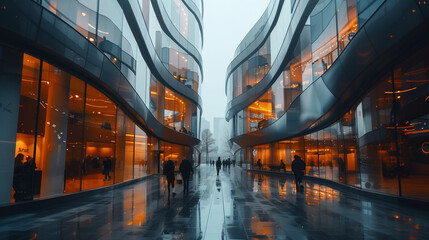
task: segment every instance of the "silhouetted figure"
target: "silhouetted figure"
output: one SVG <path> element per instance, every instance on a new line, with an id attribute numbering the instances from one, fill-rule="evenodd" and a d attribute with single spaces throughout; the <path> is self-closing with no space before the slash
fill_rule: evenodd
<path id="1" fill-rule="evenodd" d="M 301 190 L 301 185 L 305 171 L 306 163 L 297 155 L 294 156 L 294 160 L 292 163 L 292 170 L 295 176 L 295 180 L 297 192 Z"/>
<path id="2" fill-rule="evenodd" d="M 20 152 L 15 158 L 14 172 L 13 183 L 13 187 L 15 192 L 14 194 L 14 198 L 16 202 L 28 200 L 32 200 L 31 193 L 32 192 L 28 192 L 27 181 L 28 183 L 28 168 L 26 164 L 24 162 L 24 155 Z"/>
<path id="3" fill-rule="evenodd" d="M 26 159 L 25 165 L 26 173 L 25 180 L 26 178 L 26 191 L 28 195 L 27 198 L 27 200 L 32 200 L 33 198 L 34 178 L 36 166 L 35 160 L 31 156 L 27 156 Z"/>
<path id="4" fill-rule="evenodd" d="M 219 172 L 221 168 L 222 164 L 221 159 L 220 161 L 220 157 L 219 156 L 217 162 L 216 160 L 216 165 L 217 175 L 219 175 Z"/>
<path id="5" fill-rule="evenodd" d="M 103 161 L 103 168 L 104 166 L 103 172 L 105 176 L 104 181 L 109 180 L 109 181 L 111 180 L 110 171 L 111 171 L 112 163 L 111 159 L 108 157 L 106 157 Z"/>
<path id="6" fill-rule="evenodd" d="M 281 169 L 285 170 L 283 171 L 286 172 L 286 167 L 283 161 L 284 160 L 280 160 L 280 169 Z"/>
<path id="7" fill-rule="evenodd" d="M 184 186 L 184 194 L 189 194 L 189 183 L 190 175 L 193 174 L 193 169 L 191 161 L 190 162 L 187 158 L 183 158 L 179 168 L 182 175 Z"/>
<path id="8" fill-rule="evenodd" d="M 257 163 L 256 164 L 257 167 L 260 171 L 262 168 L 262 166 L 261 159 L 258 159 Z"/>
<path id="9" fill-rule="evenodd" d="M 168 188 L 168 193 L 170 196 L 170 184 L 172 189 L 173 195 L 173 196 L 175 195 L 174 184 L 175 177 L 174 172 L 174 163 L 172 160 L 168 160 L 164 165 L 163 172 L 163 176 L 164 174 L 167 178 Z"/>

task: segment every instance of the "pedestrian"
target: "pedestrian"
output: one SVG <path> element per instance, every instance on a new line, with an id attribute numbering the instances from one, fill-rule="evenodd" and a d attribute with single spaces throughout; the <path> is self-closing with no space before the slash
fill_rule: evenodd
<path id="1" fill-rule="evenodd" d="M 108 180 L 109 182 L 111 179 L 111 178 L 110 174 L 112 162 L 110 158 L 109 157 L 105 157 L 105 159 L 103 161 L 103 168 L 104 166 L 103 172 L 105 176 L 104 181 Z"/>
<path id="2" fill-rule="evenodd" d="M 193 168 L 192 164 L 187 158 L 183 158 L 179 168 L 183 179 L 184 189 L 184 194 L 188 194 L 189 196 L 189 183 L 190 175 L 193 174 Z"/>
<path id="3" fill-rule="evenodd" d="M 256 164 L 257 168 L 259 168 L 260 171 L 262 168 L 261 158 L 260 160 L 259 158 Z"/>
<path id="4" fill-rule="evenodd" d="M 295 180 L 297 192 L 303 190 L 303 185 L 301 188 L 301 185 L 305 171 L 306 165 L 304 161 L 297 155 L 294 156 L 294 160 L 292 163 L 292 170 L 295 176 Z"/>
<path id="5" fill-rule="evenodd" d="M 168 187 L 168 193 L 170 197 L 170 186 L 171 186 L 173 194 L 171 195 L 175 196 L 176 195 L 174 187 L 175 176 L 174 171 L 174 167 L 175 169 L 174 162 L 171 160 L 169 160 L 164 164 L 163 169 L 163 175 L 165 175 L 167 179 Z"/>
<path id="6" fill-rule="evenodd" d="M 216 160 L 216 165 L 217 175 L 219 175 L 219 172 L 221 168 L 222 164 L 221 159 L 220 161 L 220 157 L 219 156 L 217 162 Z"/>
<path id="7" fill-rule="evenodd" d="M 13 183 L 13 188 L 15 192 L 13 196 L 16 203 L 17 202 L 27 200 L 28 200 L 28 197 L 29 193 L 27 192 L 26 181 L 27 170 L 26 166 L 24 162 L 24 155 L 20 152 L 15 158 L 14 170 Z"/>
<path id="8" fill-rule="evenodd" d="M 280 169 L 281 169 L 285 170 L 283 171 L 286 172 L 286 167 L 283 161 L 284 160 L 280 160 Z"/>

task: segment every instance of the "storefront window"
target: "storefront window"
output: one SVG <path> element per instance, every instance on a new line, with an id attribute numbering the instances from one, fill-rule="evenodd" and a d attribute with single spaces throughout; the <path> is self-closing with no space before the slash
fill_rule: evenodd
<path id="1" fill-rule="evenodd" d="M 85 115 L 84 156 L 82 184 L 82 190 L 90 189 L 112 184 L 114 179 L 112 169 L 116 165 L 115 154 L 115 148 L 116 138 L 115 134 L 116 130 L 116 105 L 109 100 L 106 96 L 93 87 L 88 85 L 86 98 Z"/>
<path id="2" fill-rule="evenodd" d="M 15 152 L 15 163 L 13 184 L 12 199 L 15 202 L 32 199 L 33 198 L 33 194 L 37 196 L 40 195 L 41 174 L 41 165 L 39 159 L 40 153 L 35 148 L 36 133 L 37 129 L 36 122 L 34 121 L 37 117 L 38 95 L 40 67 L 40 60 L 24 53 L 23 62 L 21 89 L 21 93 L 19 107 L 18 122 Z M 39 155 L 37 158 L 35 154 Z"/>
<path id="3" fill-rule="evenodd" d="M 82 173 L 83 147 L 84 126 L 85 92 L 85 82 L 82 81 L 72 76 L 70 82 L 69 111 L 68 118 L 67 141 L 65 172 L 65 192 L 68 193 L 76 192 L 80 191 L 80 185 Z"/>
<path id="4" fill-rule="evenodd" d="M 269 165 L 273 164 L 272 163 L 271 151 L 270 144 L 264 144 L 266 145 L 261 145 L 253 147 L 252 155 L 253 157 L 253 168 L 255 169 L 259 169 L 258 162 L 260 158 L 262 166 L 261 169 L 269 169 Z"/>
<path id="5" fill-rule="evenodd" d="M 64 161 L 66 154 L 67 130 L 69 109 L 70 87 L 71 75 L 64 71 L 54 66 L 44 62 L 41 82 L 39 107 L 45 110 L 39 111 L 37 138 L 37 150 L 40 151 L 40 166 L 42 173 L 42 182 L 40 196 L 44 197 L 63 193 L 63 181 L 58 181 L 58 179 L 64 179 L 64 173 L 65 165 Z"/>
<path id="6" fill-rule="evenodd" d="M 146 133 L 139 127 L 136 124 L 135 129 L 135 150 L 134 171 L 134 178 L 137 178 L 145 176 L 147 174 L 146 169 L 147 171 L 148 148 L 148 137 Z"/>
<path id="7" fill-rule="evenodd" d="M 134 148 L 134 122 L 129 118 L 119 109 L 117 110 L 116 129 L 116 148 L 115 152 L 116 154 L 114 170 L 115 183 L 131 180 L 133 177 Z"/>

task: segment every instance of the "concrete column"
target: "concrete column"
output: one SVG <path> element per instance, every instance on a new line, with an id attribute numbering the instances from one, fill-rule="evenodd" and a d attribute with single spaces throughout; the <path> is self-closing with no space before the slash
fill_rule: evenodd
<path id="1" fill-rule="evenodd" d="M 70 75 L 52 66 L 49 66 L 49 71 L 43 73 L 48 75 L 49 77 L 43 76 L 43 79 L 49 81 L 49 85 L 47 102 L 45 128 L 44 137 L 42 143 L 42 175 L 41 196 L 44 197 L 56 195 L 61 195 L 63 191 L 65 164 L 66 147 L 67 135 L 68 115 L 69 89 L 70 87 Z"/>
<path id="2" fill-rule="evenodd" d="M 11 199 L 12 188 L 14 169 L 15 147 L 16 143 L 17 127 L 19 108 L 21 84 L 22 70 L 23 54 L 19 52 L 0 46 L 0 154 L 0 205 L 10 203 Z"/>

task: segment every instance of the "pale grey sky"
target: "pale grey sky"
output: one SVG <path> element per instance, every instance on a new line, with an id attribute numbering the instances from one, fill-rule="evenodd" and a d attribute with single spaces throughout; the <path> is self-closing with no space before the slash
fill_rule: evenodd
<path id="1" fill-rule="evenodd" d="M 226 104 L 225 85 L 226 70 L 233 57 L 236 48 L 247 33 L 260 17 L 268 5 L 269 0 L 204 0 L 204 31 L 203 62 L 204 77 L 201 94 L 203 101 L 203 117 L 211 122 L 211 129 L 213 126 L 213 117 L 224 117 Z"/>

